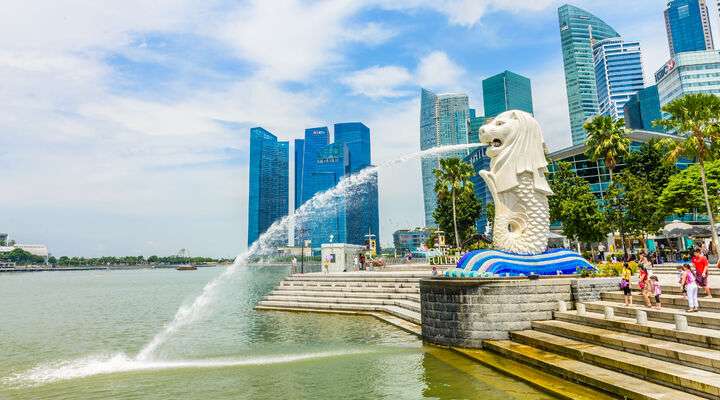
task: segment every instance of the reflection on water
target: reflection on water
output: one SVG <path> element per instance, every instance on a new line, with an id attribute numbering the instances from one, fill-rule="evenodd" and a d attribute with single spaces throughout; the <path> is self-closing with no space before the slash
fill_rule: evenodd
<path id="1" fill-rule="evenodd" d="M 7 274 L 0 275 L 0 313 L 3 317 L 0 326 L 0 399 L 194 399 L 198 398 L 219 399 L 413 399 L 426 398 L 541 399 L 547 397 L 527 386 L 498 375 L 446 350 L 425 346 L 413 336 L 369 317 L 281 312 L 256 312 L 253 308 L 257 301 L 275 286 L 287 272 L 286 268 L 256 267 L 240 271 L 223 285 L 214 312 L 181 330 L 158 349 L 156 359 L 140 362 L 133 357 L 157 330 L 170 320 L 179 306 L 193 300 L 206 282 L 221 272 L 219 268 L 202 269 L 189 273 L 170 270 L 108 271 Z"/>

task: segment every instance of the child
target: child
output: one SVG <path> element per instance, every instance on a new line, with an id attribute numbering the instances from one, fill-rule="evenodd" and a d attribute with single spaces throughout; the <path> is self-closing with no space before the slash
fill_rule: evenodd
<path id="1" fill-rule="evenodd" d="M 650 279 L 651 279 L 653 293 L 655 298 L 656 306 L 657 310 L 661 308 L 661 303 L 660 298 L 662 293 L 662 289 L 660 284 L 659 283 L 657 276 L 653 275 Z"/>

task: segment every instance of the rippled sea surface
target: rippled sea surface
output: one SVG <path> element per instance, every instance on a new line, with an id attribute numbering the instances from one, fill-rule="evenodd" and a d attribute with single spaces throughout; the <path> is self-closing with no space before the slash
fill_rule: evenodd
<path id="1" fill-rule="evenodd" d="M 449 351 L 424 345 L 413 336 L 369 317 L 254 311 L 253 306 L 287 274 L 287 268 L 253 266 L 242 269 L 223 284 L 210 307 L 192 324 L 180 330 L 149 359 L 138 361 L 134 357 L 174 315 L 180 306 L 190 303 L 208 281 L 222 272 L 222 268 L 202 268 L 196 271 L 154 270 L 55 272 L 0 274 L 0 399 L 345 399 L 546 399 L 550 397 L 524 384 L 493 372 Z"/>

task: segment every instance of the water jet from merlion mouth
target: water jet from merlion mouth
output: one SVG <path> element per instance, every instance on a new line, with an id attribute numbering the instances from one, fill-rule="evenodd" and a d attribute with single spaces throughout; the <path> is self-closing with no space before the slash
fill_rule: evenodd
<path id="1" fill-rule="evenodd" d="M 352 197 L 353 191 L 373 179 L 379 170 L 415 159 L 455 152 L 459 152 L 481 146 L 481 144 L 460 144 L 437 147 L 413 153 L 388 161 L 377 166 L 368 167 L 352 175 L 346 176 L 334 187 L 323 192 L 318 193 L 291 214 L 273 223 L 250 247 L 247 251 L 237 256 L 233 263 L 228 269 L 208 283 L 192 303 L 180 307 L 171 321 L 143 347 L 135 358 L 140 361 L 150 359 L 158 348 L 169 339 L 180 329 L 191 324 L 202 317 L 212 303 L 217 293 L 217 287 L 237 271 L 239 267 L 246 265 L 251 258 L 272 253 L 276 247 L 287 242 L 288 229 L 295 223 L 311 220 L 335 206 L 338 201 L 347 197 Z"/>

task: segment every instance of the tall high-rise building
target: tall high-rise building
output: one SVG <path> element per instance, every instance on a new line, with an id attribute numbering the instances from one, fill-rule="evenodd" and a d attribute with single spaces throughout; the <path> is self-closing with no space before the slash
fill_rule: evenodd
<path id="1" fill-rule="evenodd" d="M 559 20 L 566 84 L 572 139 L 573 144 L 581 144 L 586 140 L 586 133 L 582 127 L 587 118 L 594 116 L 598 113 L 598 105 L 592 48 L 591 42 L 620 36 L 615 30 L 599 18 L 588 12 L 575 6 L 565 4 L 558 9 Z"/>
<path id="2" fill-rule="evenodd" d="M 255 242 L 259 236 L 267 230 L 272 223 L 288 214 L 289 202 L 289 143 L 285 141 L 279 141 L 275 135 L 260 127 L 250 129 L 249 203 L 248 207 L 249 211 L 248 222 L 248 246 Z"/>
<path id="3" fill-rule="evenodd" d="M 664 13 L 665 17 L 667 36 L 671 56 L 680 53 L 690 51 L 712 50 L 714 48 L 711 28 L 707 4 L 705 0 L 669 0 L 666 9 Z"/>
<path id="4" fill-rule="evenodd" d="M 334 124 L 334 143 L 329 143 L 329 130 L 325 127 L 306 129 L 304 139 L 296 141 L 295 163 L 296 167 L 295 189 L 296 193 L 296 209 L 318 193 L 334 187 L 344 177 L 358 172 L 371 165 L 370 132 L 368 127 L 359 122 Z M 372 174 L 367 182 L 353 187 L 351 193 L 330 200 L 310 215 L 297 217 L 295 233 L 296 243 L 310 239 L 312 248 L 319 248 L 323 243 L 336 242 L 356 244 L 363 244 L 368 233 L 379 235 L 378 189 L 377 174 Z"/>
<path id="5" fill-rule="evenodd" d="M 469 143 L 468 126 L 469 109 L 468 96 L 464 94 L 444 94 L 438 95 L 426 89 L 421 89 L 420 130 L 421 151 L 440 146 L 463 144 Z M 421 160 L 425 222 L 426 226 L 435 226 L 436 223 L 432 215 L 437 205 L 437 200 L 434 189 L 436 180 L 433 170 L 439 167 L 439 159 L 453 157 L 463 158 L 469 153 L 465 150 L 460 152 L 446 153 L 441 156 L 425 157 Z"/>
<path id="6" fill-rule="evenodd" d="M 469 109 L 468 130 L 468 139 L 469 143 L 479 143 L 479 130 L 482 125 L 489 119 L 485 116 L 477 115 L 476 109 Z"/>
<path id="7" fill-rule="evenodd" d="M 532 114 L 533 109 L 531 83 L 530 79 L 507 70 L 503 72 L 483 80 L 482 83 L 483 92 L 484 112 L 486 117 L 494 117 L 505 111 L 515 109 L 525 111 Z"/>
<path id="8" fill-rule="evenodd" d="M 660 108 L 673 100 L 686 94 L 695 93 L 704 93 L 720 95 L 720 50 L 701 51 L 678 53 L 661 68 L 655 74 L 659 96 Z"/>
<path id="9" fill-rule="evenodd" d="M 661 118 L 659 95 L 657 85 L 653 85 L 639 91 L 628 99 L 624 106 L 624 112 L 625 126 L 631 129 L 664 132 L 663 127 L 653 126 L 652 122 Z"/>
<path id="10" fill-rule="evenodd" d="M 636 41 L 626 41 L 620 38 L 609 38 L 594 42 L 593 49 L 593 54 L 599 110 L 599 114 L 620 118 L 624 117 L 624 106 L 628 99 L 644 87 L 644 83 L 640 44 Z"/>

